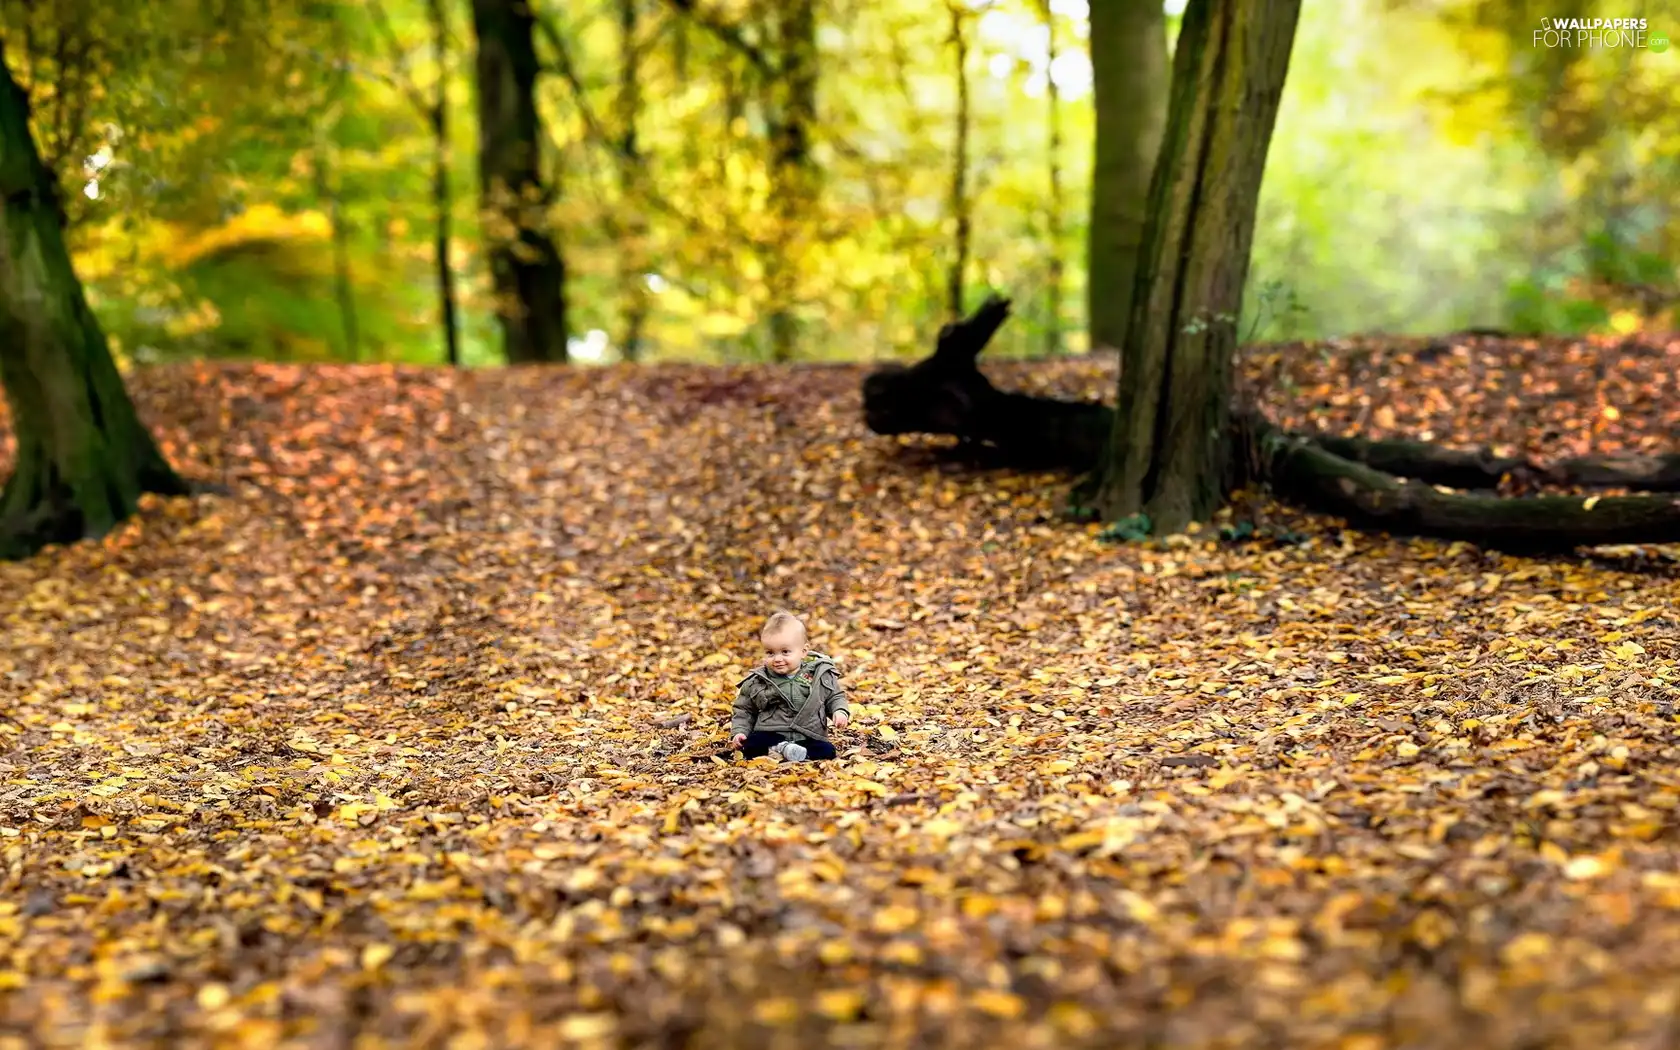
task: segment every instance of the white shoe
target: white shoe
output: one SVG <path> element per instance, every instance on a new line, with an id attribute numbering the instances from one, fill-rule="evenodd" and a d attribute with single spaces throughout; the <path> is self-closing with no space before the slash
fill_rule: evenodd
<path id="1" fill-rule="evenodd" d="M 785 741 L 775 745 L 769 749 L 769 753 L 777 756 L 780 760 L 788 762 L 803 762 L 807 757 L 807 749 L 802 746 L 790 741 Z"/>

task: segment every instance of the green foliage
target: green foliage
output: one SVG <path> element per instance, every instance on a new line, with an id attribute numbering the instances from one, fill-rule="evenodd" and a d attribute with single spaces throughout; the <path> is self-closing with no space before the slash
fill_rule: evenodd
<path id="1" fill-rule="evenodd" d="M 434 68 L 423 0 L 383 0 L 395 50 L 362 3 L 345 0 L 159 0 L 114 10 L 90 0 L 45 4 L 0 0 L 6 59 L 32 89 L 37 130 L 65 190 L 78 266 L 119 349 L 136 357 L 240 354 L 306 359 L 347 356 L 331 228 L 346 246 L 362 360 L 441 361 L 433 264 L 429 129 L 407 96 L 444 80 L 450 96 L 454 243 L 468 363 L 499 360 L 478 225 L 470 17 L 464 0 L 448 3 L 454 48 L 445 69 Z M 1571 333 L 1661 323 L 1675 298 L 1680 225 L 1667 188 L 1680 179 L 1680 128 L 1671 117 L 1680 64 L 1672 55 L 1536 51 L 1529 38 L 1537 15 L 1627 16 L 1607 0 L 1551 5 L 1454 0 L 1306 1 L 1270 158 L 1241 318 L 1192 318 L 1190 327 L 1235 323 L 1243 342 L 1378 331 L 1421 332 L 1485 325 Z M 624 95 L 620 0 L 537 0 L 542 110 L 559 199 L 549 216 L 566 257 L 575 334 L 613 360 L 639 308 L 648 356 L 723 361 L 768 359 L 768 316 L 785 293 L 804 359 L 889 357 L 925 352 L 946 315 L 946 284 L 955 241 L 950 205 L 957 85 L 947 11 L 904 0 L 820 2 L 818 118 L 809 135 L 813 194 L 790 228 L 778 214 L 771 130 L 777 115 L 777 6 L 719 1 L 703 7 L 734 39 L 667 3 L 636 3 L 636 98 Z M 966 14 L 971 120 L 967 188 L 973 204 L 966 304 L 1000 289 L 1018 304 L 990 353 L 1039 354 L 1052 340 L 1080 351 L 1092 128 L 1083 20 L 1058 3 L 1062 213 L 1050 216 L 1049 117 L 1040 6 L 1035 0 L 994 0 Z M 1651 0 L 1647 19 L 1680 21 L 1678 0 Z M 1059 303 L 1049 293 L 1057 259 L 1064 273 Z"/>
<path id="2" fill-rule="evenodd" d="M 1599 303 L 1567 296 L 1567 281 L 1555 275 L 1543 277 L 1519 279 L 1508 290 L 1505 310 L 1510 331 L 1523 334 L 1561 333 L 1584 334 L 1609 321 L 1609 312 Z"/>
<path id="3" fill-rule="evenodd" d="M 1312 310 L 1301 300 L 1295 289 L 1282 280 L 1261 281 L 1258 286 L 1249 288 L 1251 305 L 1244 310 L 1250 317 L 1250 325 L 1242 339 L 1244 344 L 1253 342 L 1263 330 L 1273 337 L 1286 340 L 1296 338 L 1296 333 L 1303 328 Z"/>
<path id="4" fill-rule="evenodd" d="M 1416 333 L 1489 325 L 1572 332 L 1663 321 L 1639 284 L 1672 289 L 1680 216 L 1668 205 L 1680 140 L 1668 99 L 1680 84 L 1680 62 L 1632 49 L 1536 49 L 1531 38 L 1541 16 L 1625 17 L 1631 12 L 1606 1 L 1553 4 L 1439 0 L 1366 5 L 1307 2 L 1284 101 L 1268 161 L 1245 316 L 1255 316 L 1255 288 L 1284 278 L 1312 308 L 1312 323 L 1267 332 L 1284 338 L 1387 331 Z M 1663 0 L 1642 9 L 1652 25 L 1680 19 L 1680 4 Z"/>
<path id="5" fill-rule="evenodd" d="M 1139 513 L 1118 520 L 1101 532 L 1098 537 L 1105 542 L 1140 542 L 1148 538 L 1151 533 L 1152 523 L 1147 514 Z"/>
<path id="6" fill-rule="evenodd" d="M 1252 521 L 1244 519 L 1220 527 L 1219 536 L 1222 541 L 1233 544 L 1242 544 L 1269 540 L 1274 546 L 1296 546 L 1308 542 L 1311 537 L 1305 533 L 1280 525 L 1258 525 Z"/>
<path id="7" fill-rule="evenodd" d="M 1221 526 L 1219 532 L 1220 538 L 1228 542 L 1240 542 L 1249 538 L 1255 534 L 1255 527 L 1253 522 L 1246 520 L 1242 520 L 1232 524 Z"/>

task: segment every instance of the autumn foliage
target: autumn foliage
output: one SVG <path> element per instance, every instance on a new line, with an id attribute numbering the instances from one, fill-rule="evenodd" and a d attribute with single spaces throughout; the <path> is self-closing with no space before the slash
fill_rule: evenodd
<path id="1" fill-rule="evenodd" d="M 946 462 L 937 443 L 870 437 L 859 416 L 860 367 L 491 371 L 181 364 L 138 371 L 128 383 L 172 464 L 228 493 L 156 502 L 110 536 L 0 569 L 0 1046 L 453 1047 L 592 1046 L 1599 1046 L 1666 1039 L 1680 954 L 1674 643 L 1680 585 L 1659 550 L 1540 562 L 1361 534 L 1245 496 L 1220 524 L 1167 540 L 1117 545 L 1055 518 L 1067 478 L 968 471 Z M 1678 344 L 1450 341 L 1274 348 L 1250 359 L 1282 423 L 1500 446 L 1536 458 L 1669 446 Z M 845 672 L 857 719 L 825 767 L 722 762 L 728 706 L 765 612 L 796 608 Z M 1112 360 L 985 364 L 1000 386 L 1080 397 L 1113 390 Z"/>

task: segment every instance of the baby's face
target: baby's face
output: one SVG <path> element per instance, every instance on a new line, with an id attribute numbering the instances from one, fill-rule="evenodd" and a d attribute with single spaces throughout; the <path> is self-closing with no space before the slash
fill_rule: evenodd
<path id="1" fill-rule="evenodd" d="M 776 674 L 786 675 L 798 668 L 806 654 L 806 644 L 801 632 L 793 629 L 788 629 L 763 638 L 766 666 Z"/>

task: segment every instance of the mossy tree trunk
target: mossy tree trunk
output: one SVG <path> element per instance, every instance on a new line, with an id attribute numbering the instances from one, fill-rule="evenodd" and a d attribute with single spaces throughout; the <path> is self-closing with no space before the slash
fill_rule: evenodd
<path id="1" fill-rule="evenodd" d="M 1166 121 L 1170 69 L 1162 4 L 1148 0 L 1094 0 L 1090 6 L 1089 44 L 1093 66 L 1093 98 L 1095 109 L 1095 135 L 1087 251 L 1087 324 L 1091 348 L 1121 348 L 1130 314 L 1133 282 L 1144 231 L 1149 188 Z"/>
<path id="2" fill-rule="evenodd" d="M 564 362 L 568 359 L 564 261 L 549 230 L 549 210 L 554 196 L 541 171 L 540 126 L 535 90 L 540 70 L 534 46 L 535 19 L 526 0 L 473 0 L 480 141 L 481 214 L 488 245 L 496 311 L 503 333 L 505 358 L 511 363 Z"/>
<path id="3" fill-rule="evenodd" d="M 0 557 L 24 557 L 46 544 L 102 535 L 135 511 L 143 492 L 178 494 L 187 491 L 139 419 L 111 357 L 104 334 L 89 307 L 67 250 L 54 178 L 44 165 L 31 133 L 27 97 L 0 62 L 0 384 L 4 385 L 17 447 L 12 473 L 0 493 Z"/>
<path id="4" fill-rule="evenodd" d="M 972 121 L 969 58 L 970 52 L 968 22 L 973 17 L 964 0 L 947 0 L 953 56 L 953 68 L 956 99 L 948 210 L 953 235 L 952 256 L 947 275 L 947 312 L 949 322 L 960 322 L 964 315 L 964 299 L 973 228 L 973 213 L 969 192 L 970 146 Z"/>
<path id="5" fill-rule="evenodd" d="M 624 361 L 639 361 L 651 304 L 650 291 L 647 285 L 650 231 L 645 212 L 634 204 L 646 161 L 642 155 L 639 134 L 643 105 L 641 85 L 643 42 L 641 38 L 639 0 L 618 0 L 620 60 L 616 101 L 618 147 L 616 160 L 618 191 L 628 213 L 619 246 L 620 309 L 622 320 L 621 353 Z"/>
<path id="6" fill-rule="evenodd" d="M 771 176 L 777 257 L 768 261 L 767 273 L 770 312 L 768 322 L 772 360 L 782 363 L 793 359 L 799 336 L 799 326 L 795 311 L 799 291 L 797 278 L 813 238 L 813 211 L 818 194 L 818 172 L 812 156 L 812 138 L 817 118 L 819 63 L 817 34 L 818 20 L 815 0 L 782 0 L 774 7 L 780 60 L 775 80 L 769 85 Z"/>
<path id="7" fill-rule="evenodd" d="M 434 262 L 439 295 L 440 319 L 445 341 L 445 359 L 452 368 L 461 365 L 459 311 L 451 259 L 453 200 L 450 182 L 451 162 L 448 97 L 448 32 L 447 14 L 443 0 L 428 0 L 427 9 L 433 35 L 433 55 L 438 77 L 430 107 L 420 103 L 433 134 L 432 194 L 435 217 L 434 240 Z"/>
<path id="8" fill-rule="evenodd" d="M 1261 178 L 1287 72 L 1301 0 L 1192 0 L 1185 14 L 1176 49 L 1167 127 L 1151 184 L 1148 219 L 1122 352 L 1117 423 L 1095 481 L 1093 506 L 1108 521 L 1146 514 L 1154 531 L 1172 532 L 1212 514 L 1224 501 L 1230 446 L 1227 424 L 1239 309 L 1248 266 Z"/>

